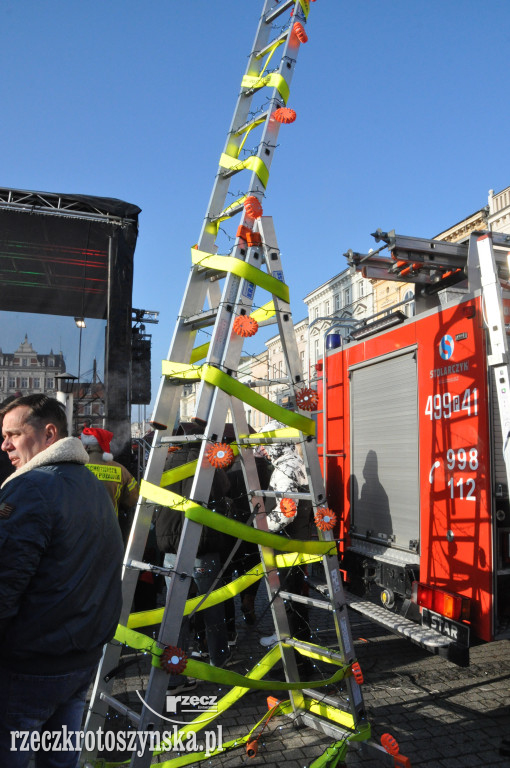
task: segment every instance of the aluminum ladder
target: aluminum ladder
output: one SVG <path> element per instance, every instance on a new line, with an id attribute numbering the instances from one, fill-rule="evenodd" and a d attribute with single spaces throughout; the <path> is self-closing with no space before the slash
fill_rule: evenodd
<path id="1" fill-rule="evenodd" d="M 119 625 L 127 626 L 140 569 L 159 570 L 141 562 L 156 502 L 150 499 L 150 488 L 160 488 L 168 447 L 178 414 L 183 379 L 201 377 L 194 418 L 203 425 L 203 441 L 190 495 L 190 499 L 209 499 L 214 470 L 206 458 L 206 451 L 222 434 L 228 411 L 231 407 L 253 511 L 261 508 L 268 493 L 259 491 L 250 441 L 242 450 L 247 428 L 236 376 L 244 339 L 231 331 L 235 320 L 239 315 L 276 316 L 285 351 L 289 380 L 294 388 L 302 389 L 303 380 L 299 365 L 288 294 L 271 219 L 260 216 L 260 204 L 264 196 L 280 125 L 292 119 L 285 106 L 300 45 L 307 40 L 305 28 L 310 8 L 308 0 L 285 0 L 273 6 L 273 0 L 265 0 L 257 31 L 198 242 L 191 250 L 193 267 L 188 280 L 158 392 L 153 421 L 155 432 L 125 557 L 123 576 L 123 606 Z M 320 704 L 308 704 L 300 687 L 291 692 L 292 709 L 307 725 L 319 728 L 345 743 L 349 739 L 365 741 L 369 735 L 361 689 L 352 672 L 354 653 L 346 606 L 331 532 L 319 535 L 320 542 L 332 542 L 323 558 L 330 595 L 329 609 L 333 611 L 340 652 L 331 656 L 346 672 L 345 724 L 330 722 L 319 714 Z M 128 717 L 142 733 L 158 728 L 167 692 L 168 674 L 157 664 L 152 665 L 141 714 L 132 711 L 112 696 L 113 672 L 119 664 L 122 645 L 114 641 L 106 647 L 97 676 L 85 728 L 97 732 L 104 724 L 109 707 Z M 300 685 L 293 650 L 307 645 L 290 637 L 283 600 L 300 598 L 281 591 L 276 569 L 265 568 L 287 681 Z M 270 403 L 269 413 L 290 420 L 300 434 L 314 510 L 325 502 L 312 420 L 302 413 L 291 413 Z M 157 644 L 158 649 L 176 646 L 188 593 L 189 579 L 171 578 Z M 186 516 L 175 566 L 176 573 L 191 573 L 203 525 Z M 221 226 L 241 215 L 232 252 L 227 256 L 218 256 L 216 240 Z M 227 197 L 233 178 L 239 183 L 239 174 L 247 175 L 246 192 L 227 205 Z M 251 313 L 256 286 L 268 292 L 273 300 L 255 313 Z M 146 749 L 130 758 L 132 768 L 148 768 L 152 752 Z M 194 347 L 197 331 L 212 326 L 211 342 L 198 348 Z M 245 141 L 254 131 L 261 133 L 255 151 L 243 155 Z M 82 750 L 81 765 L 97 765 L 95 751 Z M 275 556 L 267 547 L 261 549 L 264 564 Z M 264 529 L 264 513 L 257 515 L 256 527 Z M 279 65 L 269 68 L 276 52 L 280 54 Z M 291 19 L 277 23 L 283 14 L 291 12 Z M 194 364 L 205 357 L 202 367 Z"/>

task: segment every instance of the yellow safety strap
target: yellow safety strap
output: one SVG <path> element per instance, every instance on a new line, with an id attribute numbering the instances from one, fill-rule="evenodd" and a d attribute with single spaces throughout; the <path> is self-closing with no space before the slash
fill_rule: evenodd
<path id="1" fill-rule="evenodd" d="M 223 152 L 220 157 L 219 166 L 234 171 L 240 171 L 246 169 L 254 171 L 265 189 L 267 185 L 269 177 L 269 170 L 263 161 L 259 157 L 252 155 L 240 161 L 238 157 L 234 157 Z"/>
<path id="2" fill-rule="evenodd" d="M 257 680 L 230 670 L 216 667 L 212 665 L 189 658 L 186 663 L 185 671 L 190 676 L 203 680 L 220 684 L 258 690 L 300 690 L 303 686 L 303 681 L 291 682 L 283 682 L 271 680 Z M 151 654 L 152 658 L 151 662 L 152 666 L 160 667 L 162 654 L 164 649 L 158 645 L 156 640 L 119 624 L 115 634 L 115 639 L 119 642 L 137 650 Z M 351 665 L 335 661 L 324 656 L 323 660 L 340 667 L 330 678 L 307 682 L 308 686 L 314 688 L 332 684 L 339 681 L 350 674 Z M 270 666 L 273 666 L 277 659 L 270 653 L 263 657 L 262 662 L 269 656 L 274 659 Z M 302 655 L 307 655 L 303 650 L 295 648 Z"/>
<path id="3" fill-rule="evenodd" d="M 210 342 L 208 342 L 196 347 L 192 350 L 190 362 L 195 363 L 202 359 L 206 357 L 210 346 Z"/>
<path id="4" fill-rule="evenodd" d="M 302 9 L 305 17 L 306 18 L 308 17 L 310 8 L 310 4 L 309 0 L 299 0 Z"/>
<path id="5" fill-rule="evenodd" d="M 261 307 L 253 311 L 250 315 L 257 323 L 261 324 L 267 321 L 276 314 L 276 309 L 272 300 Z M 205 358 L 206 357 L 210 346 L 210 342 L 206 343 L 194 348 L 192 352 L 190 362 L 195 363 Z"/>
<path id="6" fill-rule="evenodd" d="M 299 552 L 307 554 L 318 554 L 323 555 L 335 550 L 335 541 L 304 541 L 284 538 L 272 533 L 258 530 L 238 521 L 230 519 L 221 514 L 208 510 L 195 502 L 187 499 L 180 495 L 154 485 L 142 479 L 140 491 L 143 497 L 154 503 L 183 511 L 186 518 L 234 537 L 284 552 Z"/>
<path id="7" fill-rule="evenodd" d="M 258 564 L 256 567 L 252 568 L 246 573 L 224 586 L 212 591 L 204 601 L 203 594 L 187 600 L 185 606 L 184 615 L 188 615 L 195 610 L 200 611 L 234 597 L 247 588 L 261 579 L 264 574 L 262 564 Z M 132 613 L 128 619 L 127 626 L 132 629 L 161 623 L 165 609 L 163 607 L 156 609 Z"/>
<path id="8" fill-rule="evenodd" d="M 313 420 L 277 405 L 216 367 L 206 364 L 199 366 L 164 360 L 162 364 L 162 372 L 164 376 L 194 380 L 201 379 L 244 402 L 273 419 L 277 420 L 294 428 L 307 435 L 315 435 L 315 424 Z"/>
<path id="9" fill-rule="evenodd" d="M 254 434 L 249 436 L 250 440 L 255 444 L 266 443 L 268 438 L 299 438 L 300 434 L 299 430 L 292 428 L 281 428 L 273 430 L 268 430 Z"/>
<path id="10" fill-rule="evenodd" d="M 219 216 L 212 221 L 207 222 L 206 227 L 206 232 L 214 234 L 218 234 L 219 229 L 221 222 L 231 218 L 234 212 L 238 212 L 239 206 L 243 205 L 243 204 L 246 199 L 247 195 L 243 195 L 224 209 Z"/>
<path id="11" fill-rule="evenodd" d="M 283 76 L 275 72 L 264 75 L 246 75 L 243 77 L 241 86 L 250 89 L 258 89 L 267 86 L 277 89 L 285 104 L 287 103 L 290 93 L 289 87 Z"/>
<path id="12" fill-rule="evenodd" d="M 324 555 L 330 552 L 336 552 L 336 545 L 334 541 L 305 541 L 285 538 L 273 533 L 259 530 L 201 506 L 196 502 L 143 480 L 140 489 L 141 496 L 154 503 L 175 509 L 182 509 L 186 518 L 228 535 L 282 552 L 293 552 Z"/>
<path id="13" fill-rule="evenodd" d="M 194 475 L 198 464 L 198 459 L 163 472 L 160 484 L 161 487 L 166 487 L 185 479 Z M 239 448 L 237 445 L 233 444 L 231 448 L 234 455 L 239 455 Z"/>
<path id="14" fill-rule="evenodd" d="M 204 600 L 203 595 L 188 599 L 185 606 L 184 615 L 189 615 L 193 610 L 200 611 L 234 597 L 247 588 L 262 578 L 264 572 L 262 564 L 258 565 L 226 585 L 215 590 Z M 128 619 L 127 627 L 133 629 L 162 623 L 164 608 L 150 610 L 131 613 Z M 278 554 L 275 559 L 275 567 L 282 568 L 308 564 L 322 560 L 322 555 L 309 555 L 302 553 Z"/>
<path id="15" fill-rule="evenodd" d="M 265 122 L 265 118 L 260 118 L 247 125 L 245 125 L 239 130 L 234 134 L 238 136 L 245 134 L 242 141 L 239 145 L 236 156 L 238 157 L 251 131 L 256 127 L 264 122 Z"/>
<path id="16" fill-rule="evenodd" d="M 252 312 L 249 316 L 256 320 L 259 324 L 263 322 L 268 320 L 276 314 L 276 310 L 273 301 L 270 301 L 258 309 Z"/>
<path id="17" fill-rule="evenodd" d="M 191 250 L 193 264 L 232 273 L 239 277 L 249 281 L 269 292 L 288 303 L 290 299 L 288 286 L 280 280 L 252 265 L 248 264 L 242 260 L 228 256 L 224 256 L 212 254 L 193 248 Z"/>

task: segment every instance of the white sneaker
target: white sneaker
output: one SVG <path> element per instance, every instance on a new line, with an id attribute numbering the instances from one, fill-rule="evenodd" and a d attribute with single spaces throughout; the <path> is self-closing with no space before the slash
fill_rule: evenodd
<path id="1" fill-rule="evenodd" d="M 259 640 L 259 644 L 264 647 L 270 647 L 274 645 L 278 642 L 278 638 L 277 634 L 273 634 L 273 635 L 262 637 Z"/>

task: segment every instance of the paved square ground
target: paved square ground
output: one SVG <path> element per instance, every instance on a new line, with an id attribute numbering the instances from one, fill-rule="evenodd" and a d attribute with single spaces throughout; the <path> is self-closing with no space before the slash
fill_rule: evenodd
<path id="1" fill-rule="evenodd" d="M 429 654 L 405 640 L 396 637 L 354 613 L 350 613 L 352 631 L 358 658 L 364 674 L 363 694 L 374 741 L 379 742 L 381 735 L 389 731 L 399 742 L 401 753 L 409 758 L 412 767 L 455 768 L 510 766 L 510 758 L 499 756 L 499 744 L 504 735 L 510 738 L 510 641 L 476 645 L 471 650 L 470 668 L 460 668 L 443 659 Z M 276 768 L 308 768 L 334 741 L 332 737 L 306 727 L 296 727 L 292 715 L 271 719 L 259 740 L 258 755 L 249 759 L 244 747 L 204 761 L 200 765 L 221 768 L 263 765 Z M 256 602 L 257 620 L 255 627 L 249 627 L 239 618 L 234 670 L 244 674 L 264 653 L 258 642 L 262 635 L 271 634 L 273 626 L 264 587 L 260 587 Z M 224 741 L 245 736 L 267 710 L 266 692 L 256 691 L 247 694 L 220 719 Z M 148 680 L 149 660 L 141 655 L 115 680 L 114 695 L 139 711 L 138 691 L 143 694 Z M 336 639 L 330 614 L 313 608 L 309 619 L 317 643 L 334 648 Z M 389 764 L 373 750 L 350 749 L 345 765 L 375 768 Z M 113 729 L 128 729 L 126 718 L 110 713 L 106 726 Z M 213 684 L 198 683 L 196 694 L 217 693 Z M 334 668 L 321 665 L 318 676 L 328 676 Z M 161 763 L 177 754 L 168 753 L 153 760 Z M 130 659 L 129 653 L 121 658 Z M 106 759 L 117 757 L 109 754 Z"/>

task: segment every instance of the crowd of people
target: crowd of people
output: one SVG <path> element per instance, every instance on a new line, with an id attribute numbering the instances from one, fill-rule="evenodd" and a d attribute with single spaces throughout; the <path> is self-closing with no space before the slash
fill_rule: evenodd
<path id="1" fill-rule="evenodd" d="M 121 570 L 129 525 L 138 497 L 138 485 L 131 472 L 113 458 L 110 446 L 114 434 L 103 428 L 85 427 L 79 437 L 69 437 L 64 409 L 56 399 L 34 394 L 11 399 L 0 406 L 2 429 L 0 512 L 0 766 L 27 768 L 31 753 L 17 749 L 12 734 L 24 731 L 52 734 L 65 728 L 79 731 L 88 691 L 105 644 L 113 638 L 121 610 Z M 256 584 L 241 593 L 242 617 L 236 617 L 233 599 L 198 612 L 183 621 L 179 643 L 186 651 L 223 668 L 232 662 L 239 619 L 254 625 Z M 256 546 L 204 526 L 189 581 L 189 595 L 203 595 L 247 571 L 261 560 Z M 277 443 L 254 455 L 261 488 L 292 493 L 306 490 L 306 475 L 301 457 L 293 444 Z M 239 458 L 229 468 L 215 468 L 208 505 L 210 509 L 246 523 L 252 523 L 253 516 Z M 154 513 L 153 536 L 145 557 L 168 568 L 167 585 L 172 575 L 183 527 L 182 510 L 159 506 Z M 300 500 L 294 518 L 282 513 L 279 500 L 267 499 L 268 530 L 302 540 L 310 536 L 311 504 Z M 177 443 L 169 448 L 165 471 L 195 460 L 200 453 L 201 439 Z M 36 753 L 37 768 L 76 768 L 79 754 L 74 750 Z M 310 637 L 305 605 L 287 603 L 291 633 L 302 640 Z M 146 584 L 141 576 L 133 608 L 141 611 L 156 606 L 159 584 Z M 285 590 L 302 593 L 306 586 L 303 568 L 286 568 Z M 168 680 L 174 691 L 194 688 L 195 682 L 181 675 Z M 169 487 L 184 497 L 190 496 L 192 476 Z M 176 432 L 191 436 L 199 431 L 194 424 L 181 424 Z M 277 641 L 276 635 L 260 640 L 268 646 Z M 275 429 L 283 425 L 271 422 L 265 429 Z M 225 439 L 234 440 L 233 429 Z"/>

